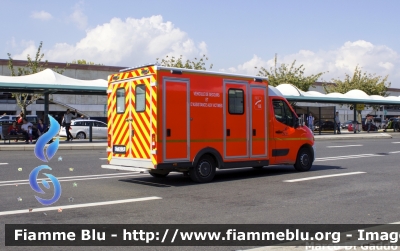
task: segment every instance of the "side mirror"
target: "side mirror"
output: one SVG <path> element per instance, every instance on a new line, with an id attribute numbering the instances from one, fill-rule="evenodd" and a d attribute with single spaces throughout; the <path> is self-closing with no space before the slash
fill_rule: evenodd
<path id="1" fill-rule="evenodd" d="M 294 118 L 294 127 L 295 129 L 299 127 L 300 126 L 299 122 L 299 118 L 295 117 Z"/>

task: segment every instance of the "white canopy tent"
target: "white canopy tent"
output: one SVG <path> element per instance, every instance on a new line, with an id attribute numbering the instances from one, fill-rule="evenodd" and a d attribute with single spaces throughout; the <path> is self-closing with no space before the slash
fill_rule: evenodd
<path id="1" fill-rule="evenodd" d="M 0 76 L 0 92 L 38 93 L 43 95 L 45 103 L 44 108 L 45 119 L 47 120 L 47 115 L 49 111 L 49 95 L 54 93 L 61 94 L 102 95 L 107 95 L 106 90 L 107 90 L 108 82 L 102 79 L 92 80 L 81 80 L 67 77 L 57 73 L 50 69 L 45 70 L 35 74 L 20 76 Z"/>
<path id="2" fill-rule="evenodd" d="M 64 76 L 55 72 L 50 69 L 45 70 L 35 74 L 20 76 L 0 76 L 0 90 L 11 92 L 22 92 L 27 93 L 31 92 L 40 93 L 67 93 L 71 94 L 72 93 L 94 94 L 99 95 L 99 94 L 106 95 L 106 93 L 108 82 L 102 79 L 92 80 L 80 80 Z"/>
<path id="3" fill-rule="evenodd" d="M 377 95 L 368 95 L 364 92 L 360 90 L 352 90 L 344 94 L 338 93 L 333 93 L 325 94 L 315 91 L 309 91 L 305 92 L 300 90 L 296 87 L 290 84 L 279 84 L 276 88 L 288 101 L 303 102 L 329 103 L 340 104 L 364 104 L 375 105 L 400 105 L 400 96 L 391 96 L 385 97 Z"/>

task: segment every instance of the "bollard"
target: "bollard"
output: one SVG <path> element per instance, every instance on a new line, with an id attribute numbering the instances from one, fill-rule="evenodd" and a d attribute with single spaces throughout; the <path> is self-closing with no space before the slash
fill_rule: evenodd
<path id="1" fill-rule="evenodd" d="M 89 125 L 89 142 L 92 142 L 92 131 L 93 125 L 91 122 Z"/>

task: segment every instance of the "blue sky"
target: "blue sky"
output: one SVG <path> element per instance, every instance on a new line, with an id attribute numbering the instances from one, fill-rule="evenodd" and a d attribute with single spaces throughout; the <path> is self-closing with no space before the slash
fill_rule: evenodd
<path id="1" fill-rule="evenodd" d="M 2 8 L 1 22 L 3 34 L 0 38 L 1 50 L 0 58 L 7 58 L 7 53 L 11 53 L 14 59 L 26 59 L 27 54 L 34 54 L 41 40 L 44 44 L 43 48 L 46 60 L 58 62 L 70 62 L 75 59 L 84 59 L 105 65 L 132 66 L 152 62 L 167 55 L 181 55 L 190 59 L 206 53 L 209 58 L 209 62 L 214 64 L 213 70 L 250 74 L 256 74 L 255 66 L 271 68 L 275 52 L 278 56 L 278 63 L 290 63 L 297 59 L 297 65 L 304 64 L 307 74 L 323 72 L 322 80 L 329 81 L 333 78 L 344 78 L 344 73 L 352 73 L 356 65 L 360 65 L 364 71 L 382 76 L 388 75 L 393 87 L 400 88 L 400 38 L 398 25 L 400 24 L 400 1 L 361 1 L 357 0 L 347 1 L 341 0 L 327 1 L 293 0 L 281 1 L 254 0 L 184 1 L 125 1 L 121 0 L 109 1 L 102 0 L 64 1 L 22 1 L 0 0 Z"/>

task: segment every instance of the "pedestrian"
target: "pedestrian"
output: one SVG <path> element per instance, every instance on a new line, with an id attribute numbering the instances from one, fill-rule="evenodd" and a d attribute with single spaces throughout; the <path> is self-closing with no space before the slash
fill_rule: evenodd
<path id="1" fill-rule="evenodd" d="M 73 139 L 73 137 L 71 133 L 70 134 L 70 130 L 71 122 L 72 118 L 76 118 L 77 116 L 77 111 L 75 108 L 75 115 L 73 115 L 70 111 L 70 109 L 67 109 L 66 113 L 64 114 L 63 121 L 63 126 L 65 126 L 65 130 L 66 130 L 67 137 L 66 141 L 72 141 Z"/>
<path id="2" fill-rule="evenodd" d="M 31 140 L 30 143 L 32 143 L 32 137 L 38 138 L 37 137 L 37 132 L 36 134 L 35 130 L 32 130 L 33 126 L 33 124 L 29 122 L 28 122 L 26 118 L 24 118 L 23 121 L 23 125 L 21 126 L 21 130 L 25 137 L 25 141 L 28 145 L 29 141 L 30 140 Z"/>
<path id="3" fill-rule="evenodd" d="M 366 117 L 366 118 L 365 122 L 367 127 L 367 131 L 369 134 L 371 127 L 372 121 L 372 117 L 369 113 Z"/>
<path id="4" fill-rule="evenodd" d="M 17 118 L 17 123 L 19 124 L 23 124 L 24 114 L 21 110 L 18 120 Z"/>
<path id="5" fill-rule="evenodd" d="M 44 121 L 41 119 L 39 119 L 37 126 L 37 130 L 38 130 L 37 132 L 39 137 L 46 132 L 48 128 L 46 124 L 42 122 Z"/>
<path id="6" fill-rule="evenodd" d="M 311 111 L 308 117 L 307 116 L 307 121 L 308 127 L 313 133 L 314 131 L 314 116 L 313 118 Z"/>
<path id="7" fill-rule="evenodd" d="M 339 112 L 336 112 L 335 121 L 337 129 L 337 133 L 340 134 L 341 134 L 340 128 L 341 124 L 339 116 Z"/>

